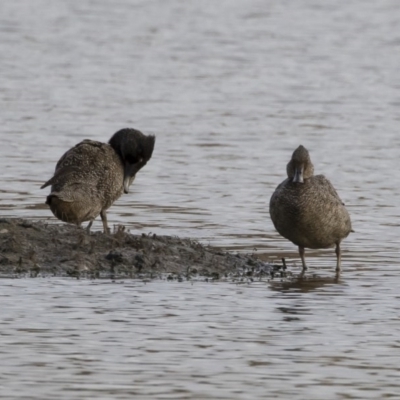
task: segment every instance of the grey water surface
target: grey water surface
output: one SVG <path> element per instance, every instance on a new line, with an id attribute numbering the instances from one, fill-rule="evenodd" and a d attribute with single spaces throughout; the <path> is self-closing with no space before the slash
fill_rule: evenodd
<path id="1" fill-rule="evenodd" d="M 300 264 L 296 247 L 275 233 L 267 209 L 272 190 L 285 178 L 286 165 L 293 150 L 301 143 L 309 149 L 317 173 L 324 173 L 333 183 L 350 211 L 355 231 L 343 243 L 343 274 L 338 283 L 334 279 L 334 250 L 305 251 L 310 270 L 307 281 L 230 283 L 112 282 L 45 279 L 0 281 L 2 313 L 0 320 L 0 396 L 9 399 L 99 398 L 244 399 L 284 398 L 303 399 L 367 399 L 400 398 L 399 244 L 400 68 L 400 10 L 397 0 L 364 1 L 360 0 L 239 1 L 123 0 L 111 1 L 7 0 L 0 1 L 0 43 L 1 65 L 0 102 L 0 216 L 47 220 L 58 224 L 44 203 L 47 191 L 39 188 L 52 174 L 56 162 L 67 149 L 85 138 L 106 141 L 118 129 L 129 126 L 157 136 L 153 158 L 137 177 L 130 194 L 122 196 L 108 212 L 109 225 L 125 224 L 132 232 L 188 237 L 232 251 L 257 252 L 262 258 L 276 260 L 285 255 L 290 270 L 296 275 Z M 93 229 L 102 229 L 98 220 Z"/>

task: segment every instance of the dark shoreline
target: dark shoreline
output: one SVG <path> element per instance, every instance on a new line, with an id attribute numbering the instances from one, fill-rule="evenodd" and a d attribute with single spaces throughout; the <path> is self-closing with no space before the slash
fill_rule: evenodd
<path id="1" fill-rule="evenodd" d="M 205 246 L 188 238 L 127 233 L 124 226 L 120 226 L 111 234 L 96 232 L 87 233 L 87 231 L 68 224 L 49 224 L 45 222 L 10 218 L 0 218 L 0 276 L 5 277 L 23 277 L 56 276 L 83 278 L 98 278 L 121 279 L 119 278 L 186 280 L 194 279 L 211 280 L 227 279 L 234 280 L 251 280 L 284 275 L 282 266 L 270 264 L 259 260 L 256 255 L 225 252 L 209 246 Z"/>

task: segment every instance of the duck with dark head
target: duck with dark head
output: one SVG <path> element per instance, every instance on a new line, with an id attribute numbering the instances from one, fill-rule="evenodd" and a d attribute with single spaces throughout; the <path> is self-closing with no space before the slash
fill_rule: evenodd
<path id="1" fill-rule="evenodd" d="M 106 211 L 123 193 L 127 193 L 138 171 L 145 166 L 152 156 L 155 143 L 155 136 L 145 135 L 136 129 L 126 128 L 115 133 L 107 143 L 85 140 L 68 150 L 60 159 L 56 165 L 54 176 L 40 188 L 44 188 L 51 185 L 51 192 L 47 197 L 46 201 L 54 215 L 62 221 L 75 224 L 79 226 L 85 221 L 89 221 L 88 231 L 94 219 L 100 214 L 103 224 L 104 232 L 109 232 Z"/>
<path id="2" fill-rule="evenodd" d="M 304 248 L 318 249 L 335 246 L 337 259 L 336 272 L 339 277 L 341 266 L 341 253 L 340 244 L 343 239 L 347 237 L 352 230 L 350 217 L 344 205 L 330 181 L 322 175 L 314 175 L 314 167 L 311 161 L 309 153 L 305 147 L 300 145 L 294 152 L 291 159 L 287 165 L 287 172 L 288 178 L 277 187 L 270 200 L 269 210 L 272 221 L 277 231 L 284 237 L 298 246 L 304 273 L 307 268 L 304 255 Z"/>

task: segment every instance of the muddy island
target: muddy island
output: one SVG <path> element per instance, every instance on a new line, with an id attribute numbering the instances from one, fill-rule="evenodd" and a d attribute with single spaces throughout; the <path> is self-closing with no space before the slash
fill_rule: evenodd
<path id="1" fill-rule="evenodd" d="M 111 234 L 96 232 L 89 233 L 85 230 L 69 224 L 51 224 L 41 221 L 0 218 L 0 277 L 11 277 L 66 276 L 80 278 L 103 278 L 116 279 L 125 278 L 182 280 L 199 279 L 208 280 L 231 279 L 258 279 L 284 275 L 284 266 L 267 263 L 258 259 L 256 255 L 224 252 L 219 249 L 203 245 L 191 239 L 151 234 L 134 235 L 126 231 L 124 225 L 117 226 Z"/>

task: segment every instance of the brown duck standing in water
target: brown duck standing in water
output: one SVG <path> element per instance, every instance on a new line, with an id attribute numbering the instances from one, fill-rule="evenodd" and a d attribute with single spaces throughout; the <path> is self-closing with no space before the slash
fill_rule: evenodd
<path id="1" fill-rule="evenodd" d="M 70 223 L 80 226 L 83 221 L 90 221 L 87 229 L 89 230 L 94 219 L 100 214 L 103 224 L 104 232 L 109 232 L 106 215 L 106 211 L 123 193 L 128 193 L 129 187 L 132 183 L 136 174 L 151 158 L 155 142 L 155 136 L 147 136 L 135 129 L 126 128 L 115 133 L 107 144 L 90 140 L 84 140 L 66 152 L 57 163 L 54 176 L 44 184 L 41 189 L 51 185 L 51 192 L 47 197 L 46 202 L 55 216 L 61 220 Z"/>
<path id="2" fill-rule="evenodd" d="M 277 231 L 283 236 L 298 246 L 304 273 L 307 268 L 304 256 L 304 248 L 318 249 L 336 246 L 336 254 L 337 258 L 336 273 L 340 275 L 341 265 L 341 253 L 340 244 L 343 239 L 347 237 L 352 230 L 349 214 L 330 181 L 322 175 L 314 175 L 314 168 L 307 149 L 300 145 L 294 152 L 290 161 L 287 165 L 287 172 L 288 178 L 277 187 L 271 198 L 269 209 L 272 221 Z"/>

